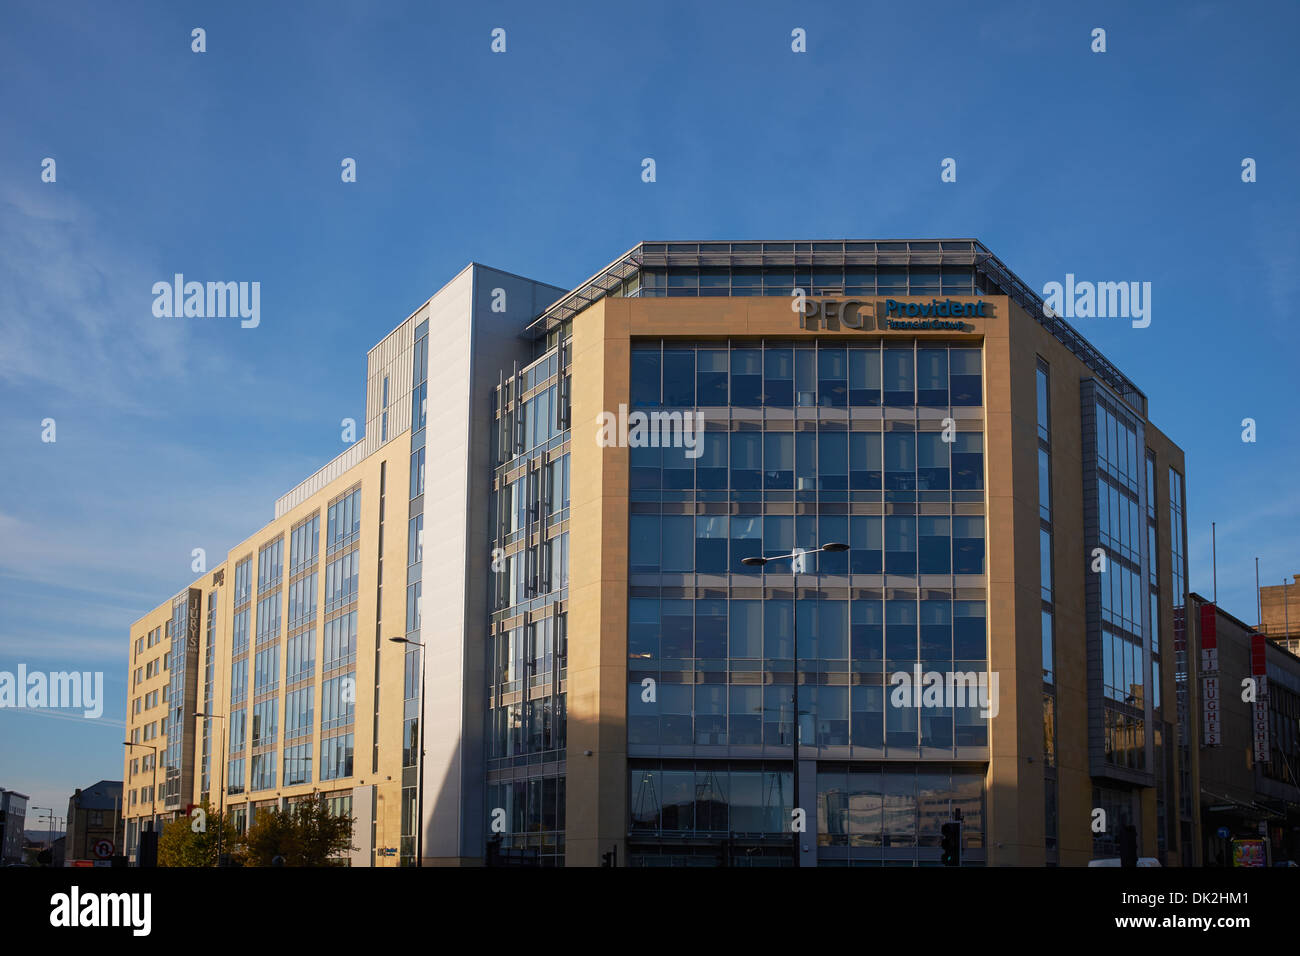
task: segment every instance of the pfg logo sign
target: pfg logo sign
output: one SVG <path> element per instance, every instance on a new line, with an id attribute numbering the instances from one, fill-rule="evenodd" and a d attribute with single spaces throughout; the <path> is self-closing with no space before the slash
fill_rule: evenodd
<path id="1" fill-rule="evenodd" d="M 992 304 L 986 300 L 965 303 L 949 299 L 924 302 L 904 302 L 892 299 L 871 301 L 852 299 L 811 299 L 803 295 L 802 290 L 796 290 L 791 309 L 799 315 L 799 327 L 812 330 L 860 329 L 973 331 L 973 327 L 960 319 L 992 317 Z"/>

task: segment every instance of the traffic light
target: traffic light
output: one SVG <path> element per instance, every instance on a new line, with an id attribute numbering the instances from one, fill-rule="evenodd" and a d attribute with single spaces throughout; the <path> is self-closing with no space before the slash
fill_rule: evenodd
<path id="1" fill-rule="evenodd" d="M 960 866 L 960 832 L 961 826 L 960 822 L 951 821 L 943 824 L 941 828 L 942 838 L 942 865 L 953 867 Z"/>

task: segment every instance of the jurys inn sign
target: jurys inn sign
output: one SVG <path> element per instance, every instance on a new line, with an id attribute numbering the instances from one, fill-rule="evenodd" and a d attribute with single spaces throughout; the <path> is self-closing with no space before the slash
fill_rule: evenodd
<path id="1" fill-rule="evenodd" d="M 840 326 L 850 329 L 877 328 L 889 330 L 938 330 L 971 331 L 972 327 L 960 320 L 967 317 L 992 317 L 992 303 L 986 300 L 962 303 L 951 299 L 932 299 L 928 302 L 903 302 L 895 300 L 817 299 L 796 295 L 791 307 L 799 316 L 799 327 L 807 329 L 830 329 Z"/>

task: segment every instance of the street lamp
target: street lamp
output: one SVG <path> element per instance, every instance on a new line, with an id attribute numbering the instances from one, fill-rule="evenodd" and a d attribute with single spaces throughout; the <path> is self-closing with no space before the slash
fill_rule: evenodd
<path id="1" fill-rule="evenodd" d="M 417 764 L 418 782 L 417 794 L 416 845 L 416 866 L 422 868 L 423 797 L 424 769 L 423 771 L 425 728 L 425 663 L 423 657 L 424 644 L 404 637 L 390 637 L 390 642 L 410 645 L 421 649 L 420 666 L 419 724 L 419 752 Z"/>
<path id="2" fill-rule="evenodd" d="M 44 810 L 47 814 L 47 832 L 50 840 L 51 860 L 52 858 L 54 837 L 53 836 L 53 808 L 46 808 L 33 805 L 28 809 L 35 810 Z"/>
<path id="3" fill-rule="evenodd" d="M 798 809 L 800 786 L 799 756 L 800 734 L 800 717 L 798 692 L 799 680 L 797 578 L 803 564 L 803 557 L 820 552 L 836 553 L 849 551 L 847 543 L 830 542 L 813 549 L 797 549 L 791 553 L 767 557 L 755 556 L 742 559 L 742 564 L 753 567 L 763 567 L 772 561 L 791 560 L 791 570 L 794 581 L 792 608 L 793 632 L 793 692 L 792 703 L 793 717 L 792 748 L 793 782 L 792 807 Z M 793 842 L 793 865 L 798 867 L 800 863 L 800 833 L 793 830 L 793 818 L 791 822 Z"/>
<path id="4" fill-rule="evenodd" d="M 222 842 L 224 830 L 224 771 L 226 760 L 226 715 L 212 714 L 196 710 L 193 717 L 207 719 L 222 719 L 221 742 L 221 755 L 218 817 L 217 866 L 220 867 L 221 861 Z"/>
<path id="5" fill-rule="evenodd" d="M 153 832 L 156 828 L 156 809 L 157 795 L 156 791 L 157 775 L 157 757 L 159 748 L 157 746 L 144 743 L 135 743 L 131 741 L 125 741 L 124 746 L 130 747 L 135 746 L 146 747 L 153 750 L 153 784 L 151 794 L 151 802 L 150 831 Z"/>

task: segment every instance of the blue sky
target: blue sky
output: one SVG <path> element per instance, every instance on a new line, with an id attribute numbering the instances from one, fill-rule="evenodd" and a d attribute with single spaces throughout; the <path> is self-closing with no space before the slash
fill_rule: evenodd
<path id="1" fill-rule="evenodd" d="M 1079 319 L 1074 324 L 1149 395 L 1151 419 L 1188 453 L 1191 587 L 1211 593 L 1210 521 L 1218 521 L 1218 594 L 1226 610 L 1254 622 L 1254 557 L 1267 584 L 1299 571 L 1294 303 L 1300 290 L 1293 52 L 1300 7 L 1288 2 L 1043 4 L 981 3 L 363 4 L 6 3 L 0 15 L 0 547 L 0 668 L 104 670 L 104 718 L 0 710 L 0 782 L 64 813 L 72 788 L 120 776 L 129 623 L 192 580 L 190 550 L 203 546 L 212 561 L 271 518 L 274 499 L 342 450 L 339 420 L 363 415 L 364 351 L 471 260 L 569 288 L 642 239 L 978 237 L 1035 289 L 1072 272 L 1081 279 L 1152 282 L 1152 325 L 1140 330 L 1118 319 Z M 260 281 L 262 324 L 153 317 L 151 286 L 180 272 L 194 279 Z M 357 159 L 358 182 L 340 183 L 342 157 Z M 940 183 L 942 158 L 957 159 L 957 183 Z M 1258 161 L 1258 183 L 1241 182 L 1242 158 Z M 790 52 L 793 28 L 807 30 L 807 54 Z M 191 53 L 192 28 L 207 30 L 207 53 Z M 1257 420 L 1258 442 L 1241 442 L 1242 418 Z M 57 443 L 40 441 L 43 418 L 57 420 Z M 1107 30 L 1107 52 L 1090 52 L 1093 28 Z M 506 29 L 506 53 L 489 51 L 493 28 Z M 657 182 L 641 182 L 642 158 L 656 159 Z M 40 181 L 43 158 L 57 160 L 57 182 Z"/>

